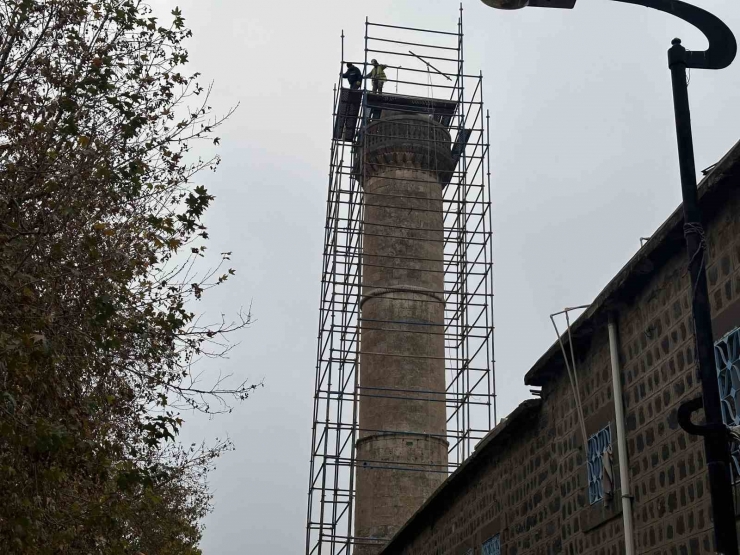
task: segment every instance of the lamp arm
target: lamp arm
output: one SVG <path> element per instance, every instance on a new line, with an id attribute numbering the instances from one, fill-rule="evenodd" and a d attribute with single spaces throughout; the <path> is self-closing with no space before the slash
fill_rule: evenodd
<path id="1" fill-rule="evenodd" d="M 737 54 L 737 45 L 735 37 L 727 25 L 714 15 L 696 6 L 677 0 L 614 0 L 614 1 L 639 5 L 647 7 L 671 14 L 691 24 L 700 30 L 706 37 L 709 43 L 708 49 L 704 51 L 676 51 L 670 56 L 679 56 L 679 59 L 669 59 L 669 65 L 678 62 L 684 62 L 687 68 L 710 69 L 723 69 L 731 64 Z"/>

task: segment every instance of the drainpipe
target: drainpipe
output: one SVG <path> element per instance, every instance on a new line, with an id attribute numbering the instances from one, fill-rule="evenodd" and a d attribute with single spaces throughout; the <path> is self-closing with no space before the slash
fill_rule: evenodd
<path id="1" fill-rule="evenodd" d="M 618 352 L 617 329 L 614 317 L 610 313 L 608 321 L 609 346 L 611 358 L 611 363 L 617 435 L 621 490 L 625 543 L 625 555 L 635 555 L 631 490 L 630 486 L 624 413 L 621 374 Z"/>

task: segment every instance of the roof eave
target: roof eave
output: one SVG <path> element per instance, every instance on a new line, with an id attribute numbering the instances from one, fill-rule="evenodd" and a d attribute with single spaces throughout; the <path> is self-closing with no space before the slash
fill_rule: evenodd
<path id="1" fill-rule="evenodd" d="M 682 205 L 679 205 L 644 245 L 627 263 L 599 294 L 589 307 L 571 326 L 571 334 L 576 337 L 588 321 L 590 322 L 619 304 L 621 295 L 626 285 L 637 275 L 644 275 L 650 272 L 655 265 L 653 260 L 660 251 L 665 251 L 672 239 L 683 239 L 682 226 L 683 222 Z M 698 188 L 700 202 L 705 201 L 708 195 L 716 190 L 728 178 L 740 171 L 740 140 L 724 156 L 701 181 Z M 555 357 L 560 357 L 560 347 L 557 340 L 540 358 L 524 376 L 525 385 L 536 386 L 543 386 L 554 373 L 550 368 Z M 567 346 L 567 336 L 562 339 Z M 677 248 L 683 248 L 681 243 Z"/>
<path id="2" fill-rule="evenodd" d="M 524 401 L 485 436 L 481 440 L 475 448 L 473 453 L 448 477 L 406 522 L 383 548 L 378 555 L 393 555 L 399 552 L 398 546 L 399 542 L 403 542 L 408 535 L 413 533 L 417 527 L 422 526 L 421 520 L 427 512 L 432 510 L 437 503 L 444 501 L 443 496 L 461 480 L 468 470 L 478 462 L 484 453 L 499 444 L 527 423 L 538 413 L 542 403 L 541 399 L 528 399 Z"/>

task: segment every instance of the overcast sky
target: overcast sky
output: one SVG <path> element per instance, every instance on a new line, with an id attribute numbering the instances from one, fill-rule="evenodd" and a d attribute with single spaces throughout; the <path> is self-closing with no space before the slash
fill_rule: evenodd
<path id="1" fill-rule="evenodd" d="M 455 31 L 459 4 L 454 0 L 187 1 L 153 0 L 158 12 L 179 5 L 195 35 L 189 43 L 191 66 L 214 84 L 212 104 L 221 113 L 239 102 L 239 109 L 221 131 L 223 163 L 217 173 L 202 176 L 217 200 L 208 215 L 212 253 L 230 250 L 237 277 L 211 293 L 198 308 L 215 317 L 251 304 L 257 322 L 240 336 L 241 343 L 224 362 L 207 364 L 241 378 L 264 381 L 265 387 L 231 413 L 212 420 L 186 414 L 184 441 L 230 436 L 238 449 L 221 459 L 212 479 L 216 510 L 208 519 L 203 546 L 206 555 L 301 553 L 304 548 L 307 484 L 321 261 L 331 127 L 332 95 L 340 58 L 340 32 L 345 29 L 347 58 L 362 59 L 365 15 L 374 21 Z M 666 50 L 677 35 L 689 50 L 707 46 L 700 33 L 678 19 L 645 8 L 601 0 L 581 0 L 574 11 L 529 8 L 515 12 L 496 11 L 475 0 L 464 1 L 466 70 L 484 72 L 484 101 L 491 112 L 491 163 L 493 176 L 496 348 L 499 419 L 529 395 L 522 376 L 555 339 L 548 315 L 566 306 L 588 304 L 639 248 L 639 237 L 650 235 L 681 201 Z M 693 70 L 690 84 L 697 168 L 715 163 L 740 137 L 740 62 L 721 72 Z M 700 2 L 740 33 L 740 4 L 735 0 Z"/>

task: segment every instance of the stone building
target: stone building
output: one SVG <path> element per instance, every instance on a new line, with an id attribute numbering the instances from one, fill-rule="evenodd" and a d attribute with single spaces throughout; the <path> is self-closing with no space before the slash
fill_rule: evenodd
<path id="1" fill-rule="evenodd" d="M 632 504 L 635 552 L 667 555 L 713 553 L 711 507 L 703 444 L 699 437 L 687 435 L 677 423 L 677 406 L 701 393 L 694 364 L 690 288 L 680 209 L 676 210 L 608 285 L 571 328 L 578 375 L 578 389 L 588 441 L 585 448 L 574 391 L 558 344 L 553 345 L 524 376 L 526 385 L 541 387 L 541 397 L 525 401 L 493 429 L 470 457 L 426 501 L 380 552 L 385 555 L 507 555 L 575 553 L 614 555 L 625 553 L 623 502 Z M 728 420 L 737 415 L 732 376 L 740 376 L 740 142 L 706 176 L 699 185 L 708 246 L 707 276 L 710 291 L 723 412 Z M 616 325 L 618 359 L 621 376 L 627 468 L 630 485 L 627 500 L 623 501 L 620 479 L 617 432 L 608 321 Z M 612 473 L 602 471 L 611 460 Z"/>

